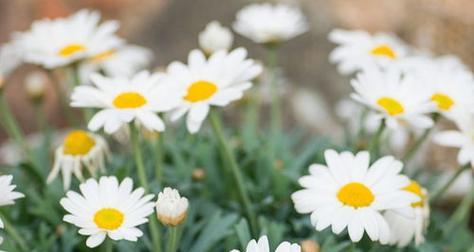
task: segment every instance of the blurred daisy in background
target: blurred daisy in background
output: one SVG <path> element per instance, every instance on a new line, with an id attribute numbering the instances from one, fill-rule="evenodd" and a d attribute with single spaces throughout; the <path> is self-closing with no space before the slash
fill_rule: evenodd
<path id="1" fill-rule="evenodd" d="M 210 55 L 220 50 L 230 51 L 233 41 L 233 35 L 229 28 L 223 26 L 217 21 L 213 21 L 208 24 L 203 31 L 199 33 L 198 41 L 201 49 L 208 55 Z"/>
<path id="2" fill-rule="evenodd" d="M 151 63 L 153 55 L 151 50 L 140 46 L 132 45 L 125 45 L 118 48 L 105 51 L 95 55 L 85 60 L 80 66 L 79 73 L 83 82 L 89 82 L 89 78 L 92 73 L 102 72 L 109 77 L 122 77 L 129 78 L 138 72 L 147 68 Z"/>
<path id="3" fill-rule="evenodd" d="M 436 133 L 433 138 L 433 141 L 439 145 L 450 147 L 458 148 L 460 149 L 457 158 L 458 163 L 463 166 L 470 164 L 470 166 L 474 167 L 474 114 L 470 113 L 459 113 L 454 116 L 454 121 L 457 126 L 458 130 L 448 130 Z"/>
<path id="4" fill-rule="evenodd" d="M 61 199 L 60 204 L 69 213 L 63 217 L 64 221 L 79 227 L 79 234 L 89 236 L 85 244 L 91 248 L 97 247 L 105 240 L 106 236 L 114 240 L 122 240 L 135 241 L 144 234 L 137 226 L 148 222 L 148 216 L 152 214 L 154 205 L 152 201 L 154 194 L 144 195 L 145 191 L 142 187 L 133 190 L 133 182 L 131 178 L 126 178 L 119 184 L 116 177 L 111 176 L 109 177 L 101 177 L 98 183 L 95 179 L 89 179 L 84 183 L 80 185 L 81 194 L 71 191 L 67 192 L 66 197 Z"/>
<path id="5" fill-rule="evenodd" d="M 217 106 L 222 107 L 227 105 L 231 102 L 239 99 L 243 96 L 243 92 L 252 87 L 252 80 L 261 73 L 262 67 L 253 60 L 247 58 L 247 51 L 241 47 L 230 52 L 220 51 L 212 55 L 207 60 L 203 52 L 196 50 L 191 51 L 188 57 L 188 65 L 178 62 L 173 62 L 168 66 L 166 76 L 164 81 L 170 86 L 175 86 L 181 88 L 184 93 L 178 108 L 171 113 L 171 120 L 176 121 L 187 113 L 186 125 L 189 132 L 194 134 L 198 131 L 209 112 L 211 106 Z"/>
<path id="6" fill-rule="evenodd" d="M 18 44 L 14 42 L 9 42 L 11 43 L 3 44 L 0 48 L 0 90 L 2 86 L 3 88 L 4 83 L 10 74 L 12 72 L 21 64 L 22 60 L 22 52 L 18 46 Z"/>
<path id="7" fill-rule="evenodd" d="M 245 37 L 246 37 L 257 43 L 273 45 L 283 42 L 306 32 L 309 28 L 305 17 L 299 8 L 293 6 L 282 4 L 278 4 L 274 5 L 269 3 L 264 3 L 260 4 L 252 4 L 245 7 L 236 14 L 236 19 L 233 25 L 233 29 L 238 33 Z"/>
<path id="8" fill-rule="evenodd" d="M 162 74 L 151 74 L 145 71 L 143 71 L 130 78 L 126 78 L 120 77 L 110 78 L 97 74 L 90 75 L 94 86 L 80 86 L 75 88 L 71 97 L 72 101 L 70 105 L 74 107 L 91 108 L 100 108 L 101 110 L 94 115 L 88 124 L 88 128 L 94 132 L 102 128 L 109 134 L 114 133 L 123 126 L 134 121 L 151 131 L 163 131 L 165 127 L 164 123 L 156 113 L 166 112 L 177 107 L 181 101 L 184 91 L 169 85 L 161 85 Z"/>
<path id="9" fill-rule="evenodd" d="M 304 176 L 299 179 L 300 185 L 305 188 L 292 194 L 292 198 L 296 211 L 303 214 L 311 213 L 311 222 L 319 232 L 330 226 L 334 234 L 339 234 L 347 228 L 350 239 L 354 242 L 360 241 L 365 231 L 371 240 L 386 244 L 390 241 L 390 232 L 389 227 L 381 212 L 385 210 L 402 208 L 420 200 L 418 196 L 403 190 L 410 182 L 408 178 L 400 174 L 403 164 L 391 156 L 382 157 L 369 166 L 369 153 L 365 151 L 360 152 L 355 155 L 349 152 L 338 153 L 333 150 L 326 150 L 324 154 L 327 165 L 314 164 L 309 167 L 310 175 Z"/>
<path id="10" fill-rule="evenodd" d="M 14 204 L 15 199 L 23 198 L 24 194 L 17 192 L 13 191 L 16 187 L 16 185 L 11 184 L 13 177 L 12 175 L 4 175 L 0 176 L 0 206 L 10 205 Z M 4 228 L 4 224 L 1 218 L 0 219 L 0 228 Z M 0 245 L 3 241 L 3 239 L 1 236 L 0 239 Z"/>
<path id="11" fill-rule="evenodd" d="M 404 58 L 407 54 L 408 50 L 407 46 L 400 40 L 392 34 L 379 33 L 372 35 L 364 31 L 351 31 L 339 29 L 334 29 L 329 35 L 329 40 L 338 45 L 329 55 L 329 59 L 331 63 L 338 64 L 338 69 L 341 74 L 351 74 L 365 69 L 368 67 L 372 68 L 375 67 L 384 68 L 395 63 L 397 61 Z"/>
<path id="12" fill-rule="evenodd" d="M 105 172 L 105 162 L 109 155 L 109 148 L 105 140 L 101 136 L 81 130 L 74 130 L 67 134 L 64 139 L 63 144 L 56 149 L 53 167 L 46 181 L 50 184 L 58 175 L 60 171 L 62 174 L 64 189 L 69 189 L 73 173 L 82 183 L 84 178 L 82 170 L 86 167 L 91 177 L 96 177 L 98 171 Z"/>
<path id="13" fill-rule="evenodd" d="M 270 248 L 268 238 L 266 235 L 260 237 L 258 241 L 254 239 L 249 242 L 246 248 L 245 252 L 270 252 Z M 282 242 L 276 249 L 275 252 L 301 252 L 301 248 L 298 244 L 285 241 L 286 242 Z M 239 250 L 233 250 L 229 252 L 239 252 Z"/>
<path id="14" fill-rule="evenodd" d="M 176 226 L 180 224 L 185 220 L 187 213 L 188 206 L 189 204 L 187 198 L 180 196 L 178 190 L 169 187 L 165 187 L 163 191 L 158 194 L 158 199 L 156 203 L 156 211 L 157 217 L 163 225 Z"/>
<path id="15" fill-rule="evenodd" d="M 411 204 L 411 205 L 401 209 L 389 210 L 384 213 L 384 217 L 388 223 L 390 228 L 391 234 L 390 244 L 395 244 L 400 247 L 405 247 L 414 239 L 416 246 L 424 242 L 424 234 L 428 225 L 430 211 L 428 203 L 427 191 L 415 181 L 411 181 L 409 185 L 404 188 L 404 190 L 414 194 L 420 198 L 420 200 Z"/>
<path id="16" fill-rule="evenodd" d="M 33 22 L 30 30 L 25 32 L 16 34 L 15 38 L 23 52 L 23 58 L 25 62 L 37 64 L 49 69 L 64 66 L 76 61 L 85 59 L 118 47 L 123 41 L 114 34 L 119 27 L 119 23 L 115 21 L 106 21 L 100 25 L 100 13 L 96 11 L 82 10 L 68 17 L 53 19 L 45 19 Z"/>
<path id="17" fill-rule="evenodd" d="M 365 72 L 359 73 L 355 79 L 351 82 L 355 92 L 350 96 L 355 100 L 367 106 L 377 112 L 377 120 L 385 119 L 385 123 L 389 128 L 396 129 L 402 126 L 409 125 L 415 128 L 425 129 L 433 126 L 433 121 L 428 114 L 435 111 L 435 104 L 431 101 L 429 92 L 419 82 L 419 80 L 409 75 L 404 75 L 395 69 L 385 71 L 375 68 L 368 68 Z"/>

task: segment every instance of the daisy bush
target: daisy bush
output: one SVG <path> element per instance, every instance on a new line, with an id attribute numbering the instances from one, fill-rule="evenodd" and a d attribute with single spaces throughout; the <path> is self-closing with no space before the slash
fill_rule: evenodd
<path id="1" fill-rule="evenodd" d="M 278 85 L 283 70 L 278 65 L 278 53 L 281 46 L 312 29 L 302 10 L 297 5 L 261 3 L 248 5 L 236 13 L 235 21 L 228 27 L 216 20 L 210 20 L 196 38 L 196 49 L 191 50 L 184 61 L 175 60 L 164 66 L 154 66 L 152 50 L 130 43 L 116 34 L 121 25 L 117 21 L 103 20 L 97 11 L 83 10 L 66 17 L 34 21 L 29 29 L 12 34 L 10 42 L 0 47 L 0 123 L 14 144 L 20 161 L 0 166 L 0 248 L 7 251 L 103 251 L 210 252 L 217 251 L 246 252 L 433 251 L 472 252 L 474 247 L 471 217 L 474 193 L 472 185 L 457 198 L 450 197 L 450 188 L 462 176 L 472 178 L 474 159 L 474 78 L 470 69 L 454 56 L 440 56 L 407 44 L 393 34 L 335 29 L 326 36 L 335 45 L 328 58 L 340 74 L 347 77 L 347 87 L 352 90 L 334 110 L 345 124 L 344 139 L 330 138 L 325 133 L 317 135 L 300 126 L 289 127 L 284 123 L 282 98 Z M 37 109 L 40 141 L 33 141 L 23 133 L 4 96 L 4 86 L 10 84 L 10 75 L 21 65 L 33 65 L 35 70 L 27 75 L 25 88 L 31 101 Z M 66 127 L 59 129 L 48 123 L 42 110 L 47 81 L 53 83 Z M 442 151 L 453 147 L 457 168 L 449 172 L 435 172 L 436 162 L 426 162 L 426 149 L 433 145 Z M 236 35 L 258 44 L 268 55 L 267 60 L 261 60 L 233 41 Z M 257 86 L 266 88 L 264 100 Z"/>

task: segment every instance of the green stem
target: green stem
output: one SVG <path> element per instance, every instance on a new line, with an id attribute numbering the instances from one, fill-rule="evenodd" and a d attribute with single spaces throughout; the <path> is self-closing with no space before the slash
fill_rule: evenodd
<path id="1" fill-rule="evenodd" d="M 158 139 L 154 142 L 156 160 L 155 161 L 155 173 L 156 179 L 159 185 L 162 186 L 163 169 L 164 149 L 165 146 L 164 143 L 165 132 L 160 132 Z"/>
<path id="2" fill-rule="evenodd" d="M 3 222 L 5 227 L 6 232 L 9 234 L 12 239 L 13 240 L 18 244 L 22 251 L 31 251 L 28 246 L 22 235 L 17 231 L 14 225 L 12 225 L 3 213 L 0 213 L 0 218 Z"/>
<path id="3" fill-rule="evenodd" d="M 48 70 L 47 72 L 51 82 L 53 83 L 56 94 L 61 111 L 65 116 L 66 120 L 69 125 L 70 126 L 74 126 L 78 125 L 77 120 L 73 113 L 71 108 L 68 103 L 69 99 L 68 94 L 69 93 L 60 83 L 52 70 Z"/>
<path id="4" fill-rule="evenodd" d="M 430 202 L 434 202 L 440 198 L 442 197 L 442 196 L 452 185 L 463 172 L 471 168 L 470 163 L 459 168 L 450 178 L 446 183 L 432 194 L 430 198 Z"/>
<path id="5" fill-rule="evenodd" d="M 81 81 L 79 74 L 79 72 L 80 62 L 76 62 L 71 65 L 73 80 L 73 84 L 72 89 L 81 85 L 82 84 Z M 82 111 L 83 119 L 86 125 L 92 117 L 93 115 L 93 109 L 91 108 L 83 108 Z"/>
<path id="6" fill-rule="evenodd" d="M 236 159 L 232 151 L 226 141 L 219 116 L 216 111 L 211 111 L 210 116 L 211 123 L 215 134 L 218 140 L 221 151 L 222 149 L 223 158 L 227 164 L 230 168 L 234 179 L 237 186 L 238 191 L 247 216 L 249 220 L 253 233 L 256 234 L 257 230 L 257 226 L 256 217 L 252 210 L 250 199 L 247 192 L 245 188 L 243 176 L 239 167 L 238 167 Z"/>
<path id="7" fill-rule="evenodd" d="M 444 230 L 443 228 L 443 233 L 447 235 L 448 234 L 452 233 L 453 230 L 463 223 L 467 223 L 467 221 L 471 212 L 471 208 L 473 207 L 474 197 L 474 183 L 472 183 L 470 191 L 466 193 L 466 194 L 461 202 L 453 214 L 449 219 L 446 224 Z"/>
<path id="8" fill-rule="evenodd" d="M 167 252 L 176 252 L 178 243 L 178 227 L 169 227 L 168 230 L 168 237 Z"/>
<path id="9" fill-rule="evenodd" d="M 372 160 L 376 160 L 380 155 L 380 144 L 381 136 L 386 126 L 384 121 L 383 119 L 380 123 L 380 124 L 377 131 L 374 136 L 373 136 L 369 145 L 370 155 L 371 153 Z"/>
<path id="10" fill-rule="evenodd" d="M 140 183 L 143 187 L 147 193 L 151 191 L 150 190 L 147 180 L 146 173 L 144 165 L 142 151 L 140 145 L 140 139 L 139 132 L 138 128 L 131 123 L 130 125 L 131 133 L 131 138 L 134 158 L 138 176 Z M 149 227 L 153 242 L 154 251 L 161 252 L 161 244 L 160 233 L 157 222 L 156 218 L 151 217 L 149 221 Z"/>
<path id="11" fill-rule="evenodd" d="M 430 134 L 434 127 L 433 125 L 433 127 L 426 129 L 422 135 L 416 141 L 406 152 L 403 156 L 402 158 L 402 162 L 406 165 L 407 163 L 411 161 L 411 160 L 420 148 L 422 144 L 427 138 Z M 440 115 L 437 113 L 433 115 L 432 118 L 435 124 L 439 119 Z"/>
<path id="12" fill-rule="evenodd" d="M 268 56 L 267 61 L 267 65 L 269 70 L 270 86 L 271 94 L 272 98 L 271 109 L 271 128 L 272 138 L 276 137 L 280 131 L 281 125 L 281 116 L 282 118 L 281 110 L 280 97 L 278 93 L 278 85 L 276 77 L 277 53 L 277 49 L 274 45 L 270 47 L 267 47 L 267 52 Z"/>
<path id="13" fill-rule="evenodd" d="M 103 246 L 103 251 L 106 252 L 113 252 L 113 241 L 111 239 L 107 238 L 106 239 Z"/>

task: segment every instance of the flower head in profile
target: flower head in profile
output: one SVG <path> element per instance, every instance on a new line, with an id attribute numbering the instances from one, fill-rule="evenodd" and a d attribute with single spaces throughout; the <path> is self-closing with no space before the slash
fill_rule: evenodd
<path id="1" fill-rule="evenodd" d="M 391 237 L 389 227 L 381 212 L 390 209 L 402 208 L 420 200 L 418 196 L 403 190 L 410 182 L 408 178 L 400 174 L 403 164 L 391 156 L 384 156 L 369 166 L 369 153 L 365 151 L 360 152 L 355 155 L 349 152 L 338 153 L 333 150 L 326 150 L 324 154 L 327 165 L 314 164 L 309 167 L 310 175 L 304 176 L 299 179 L 299 184 L 305 188 L 292 194 L 292 198 L 296 211 L 303 214 L 311 213 L 311 222 L 319 232 L 331 226 L 333 233 L 338 234 L 347 228 L 350 239 L 354 242 L 360 241 L 365 231 L 372 241 L 379 241 L 383 244 L 389 243 Z"/>
<path id="2" fill-rule="evenodd" d="M 187 213 L 188 206 L 188 202 L 187 198 L 180 196 L 179 191 L 166 186 L 163 191 L 159 193 L 157 202 L 156 203 L 156 209 L 157 217 L 163 225 L 176 226 L 180 224 L 185 220 Z"/>
<path id="3" fill-rule="evenodd" d="M 393 129 L 403 126 L 408 125 L 414 128 L 423 129 L 428 128 L 433 126 L 433 122 L 428 113 L 434 112 L 435 108 L 435 104 L 431 101 L 429 92 L 419 83 L 417 78 L 415 78 L 410 75 L 404 75 L 397 70 L 393 69 L 384 71 L 376 68 L 370 68 L 363 72 L 358 74 L 357 78 L 352 81 L 352 85 L 355 91 L 350 97 L 374 110 L 377 114 L 378 120 L 385 119 L 387 126 Z"/>
<path id="4" fill-rule="evenodd" d="M 411 204 L 412 205 L 399 209 L 389 210 L 384 213 L 384 217 L 388 223 L 390 228 L 391 234 L 390 244 L 395 244 L 400 247 L 405 247 L 414 239 L 416 246 L 424 242 L 424 234 L 428 225 L 430 211 L 428 203 L 427 191 L 415 181 L 411 181 L 409 185 L 403 188 L 404 190 L 414 194 L 420 198 L 420 200 Z"/>
<path id="5" fill-rule="evenodd" d="M 458 129 L 456 130 L 448 130 L 437 133 L 434 136 L 434 142 L 440 145 L 450 147 L 459 148 L 457 159 L 458 163 L 463 166 L 469 164 L 474 168 L 474 114 L 471 112 L 465 111 L 462 113 L 457 113 L 454 117 L 454 121 Z"/>
<path id="6" fill-rule="evenodd" d="M 308 31 L 308 24 L 304 15 L 301 10 L 296 7 L 283 4 L 278 4 L 274 5 L 269 3 L 263 3 L 261 4 L 252 4 L 245 7 L 237 13 L 233 28 L 236 32 L 248 38 L 257 43 L 264 44 L 277 44 L 286 41 Z"/>
<path id="7" fill-rule="evenodd" d="M 368 67 L 377 67 L 384 68 L 393 64 L 407 55 L 408 48 L 397 38 L 393 35 L 389 34 L 380 33 L 372 35 L 364 31 L 351 31 L 336 29 L 329 34 L 329 40 L 338 45 L 330 54 L 329 58 L 332 63 L 337 63 L 340 74 L 351 74 L 355 72 L 363 70 Z"/>
<path id="8" fill-rule="evenodd" d="M 206 54 L 211 55 L 211 54 L 221 50 L 230 51 L 233 41 L 233 35 L 229 28 L 224 27 L 217 21 L 213 21 L 209 23 L 201 33 L 199 33 L 198 42 L 199 40 L 199 45 Z"/>
<path id="9" fill-rule="evenodd" d="M 175 121 L 183 116 L 187 113 L 186 124 L 189 132 L 194 133 L 198 131 L 209 112 L 211 106 L 217 106 L 222 107 L 227 105 L 231 102 L 239 99 L 243 96 L 243 92 L 252 86 L 252 81 L 262 70 L 261 66 L 257 64 L 252 60 L 246 58 L 247 54 L 246 50 L 241 47 L 230 52 L 220 51 L 215 53 L 206 59 L 204 53 L 198 50 L 191 51 L 188 57 L 188 65 L 178 62 L 174 62 L 169 65 L 167 69 L 167 73 L 164 82 L 168 85 L 178 87 L 184 93 L 181 97 L 179 107 L 172 112 L 171 120 Z"/>
<path id="10" fill-rule="evenodd" d="M 89 130 L 96 131 L 104 127 L 106 133 L 111 134 L 119 130 L 122 126 L 135 121 L 150 131 L 163 131 L 165 127 L 164 123 L 156 113 L 168 111 L 175 108 L 181 101 L 183 94 L 181 90 L 168 85 L 162 85 L 160 81 L 162 74 L 153 74 L 143 71 L 130 78 L 126 78 L 120 77 L 110 78 L 97 74 L 90 75 L 94 86 L 80 86 L 75 88 L 71 97 L 72 101 L 70 105 L 74 107 L 93 108 L 102 109 L 92 117 L 88 125 Z"/>
<path id="11" fill-rule="evenodd" d="M 249 242 L 246 248 L 245 252 L 270 252 L 270 248 L 268 238 L 266 235 L 260 237 L 258 241 L 254 239 Z M 298 244 L 285 241 L 285 242 L 280 243 L 278 247 L 276 248 L 275 252 L 301 252 L 301 248 Z M 239 250 L 233 250 L 229 252 L 239 252 Z"/>
<path id="12" fill-rule="evenodd" d="M 152 52 L 146 48 L 134 45 L 125 45 L 117 48 L 108 50 L 92 56 L 84 61 L 81 65 L 79 70 L 82 81 L 88 81 L 91 74 L 103 71 L 108 77 L 119 77 L 130 78 L 135 74 L 149 66 L 152 59 Z"/>
<path id="13" fill-rule="evenodd" d="M 40 20 L 33 23 L 30 30 L 22 33 L 17 34 L 16 38 L 23 51 L 23 57 L 26 62 L 37 64 L 49 69 L 60 67 L 118 47 L 123 41 L 114 34 L 120 25 L 114 21 L 106 21 L 100 25 L 100 13 L 96 11 L 82 10 L 70 16 L 63 18 L 58 18 L 53 20 L 47 19 Z"/>
<path id="14" fill-rule="evenodd" d="M 56 149 L 53 167 L 46 181 L 50 184 L 58 175 L 60 171 L 62 174 L 64 189 L 69 189 L 71 181 L 72 175 L 76 176 L 81 181 L 83 181 L 83 173 L 82 171 L 85 167 L 94 178 L 96 176 L 98 171 L 104 172 L 105 168 L 105 162 L 109 154 L 109 148 L 105 140 L 101 136 L 82 130 L 75 130 L 68 133 L 64 139 L 63 144 Z"/>
<path id="15" fill-rule="evenodd" d="M 0 206 L 12 205 L 16 199 L 23 198 L 24 194 L 15 191 L 13 190 L 17 187 L 11 183 L 14 176 L 10 175 L 3 175 L 1 176 L 0 177 Z M 4 224 L 2 220 L 0 218 L 0 228 L 4 228 Z M 0 236 L 0 244 L 3 239 Z"/>
<path id="16" fill-rule="evenodd" d="M 81 194 L 73 191 L 67 192 L 66 197 L 61 199 L 60 204 L 68 213 L 63 219 L 65 221 L 79 227 L 79 234 L 89 236 L 85 244 L 91 248 L 99 246 L 105 240 L 106 236 L 114 240 L 122 240 L 135 241 L 143 235 L 142 231 L 136 227 L 149 221 L 147 216 L 152 215 L 154 204 L 151 200 L 155 197 L 152 194 L 144 195 L 145 191 L 142 187 L 133 190 L 133 181 L 129 178 L 125 178 L 120 184 L 115 176 L 109 177 L 101 177 L 99 181 L 93 179 L 89 179 L 84 183 L 80 185 Z"/>

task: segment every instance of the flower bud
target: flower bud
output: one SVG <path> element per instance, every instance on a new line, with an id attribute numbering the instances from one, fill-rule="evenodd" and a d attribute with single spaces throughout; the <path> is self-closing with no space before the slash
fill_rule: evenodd
<path id="1" fill-rule="evenodd" d="M 48 81 L 47 77 L 42 73 L 40 72 L 34 72 L 29 74 L 28 74 L 25 79 L 25 89 L 26 93 L 30 99 L 34 101 L 38 101 L 42 99 L 45 93 L 45 88 Z"/>
<path id="2" fill-rule="evenodd" d="M 301 251 L 304 252 L 319 252 L 320 250 L 320 246 L 316 241 L 310 240 L 304 240 L 302 241 L 301 242 Z"/>
<path id="3" fill-rule="evenodd" d="M 202 181 L 205 177 L 205 171 L 201 168 L 197 168 L 193 170 L 192 175 L 193 180 L 198 181 Z"/>
<path id="4" fill-rule="evenodd" d="M 209 55 L 217 51 L 222 50 L 228 50 L 231 48 L 233 41 L 233 36 L 231 32 L 228 28 L 224 27 L 217 21 L 211 21 L 206 27 L 204 31 L 199 34 L 199 44 L 205 53 Z"/>
<path id="5" fill-rule="evenodd" d="M 156 209 L 157 217 L 162 224 L 172 226 L 176 226 L 180 224 L 185 220 L 187 212 L 188 206 L 188 202 L 187 198 L 180 196 L 179 191 L 166 186 L 163 191 L 159 193 L 158 198 L 156 205 Z"/>

